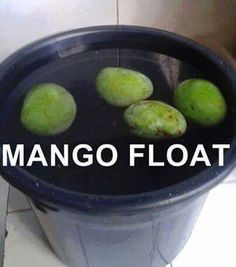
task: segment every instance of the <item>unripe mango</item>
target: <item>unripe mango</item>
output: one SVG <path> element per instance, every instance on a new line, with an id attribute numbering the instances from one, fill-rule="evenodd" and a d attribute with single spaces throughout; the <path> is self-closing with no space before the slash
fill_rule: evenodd
<path id="1" fill-rule="evenodd" d="M 174 102 L 177 109 L 181 111 L 186 118 L 188 120 L 199 125 L 206 126 L 213 126 L 219 124 L 224 118 L 226 114 L 227 109 L 226 102 L 219 88 L 209 81 L 200 79 L 190 79 L 182 82 L 175 91 L 174 96 Z"/>
<path id="2" fill-rule="evenodd" d="M 105 101 L 114 106 L 121 107 L 126 107 L 132 104 L 142 100 L 146 99 L 152 95 L 153 91 L 153 85 L 151 81 L 148 77 L 141 73 L 136 71 L 124 68 L 116 67 L 108 67 L 101 70 L 97 76 L 96 83 L 98 93 L 103 97 Z"/>
<path id="3" fill-rule="evenodd" d="M 135 135 L 145 138 L 157 139 L 164 138 L 173 138 L 178 137 L 184 134 L 186 130 L 187 126 L 186 121 L 183 115 L 177 110 L 171 106 L 165 103 L 159 101 L 151 100 L 146 100 L 134 104 L 130 106 L 125 110 L 124 114 L 124 118 L 127 124 Z"/>
<path id="4" fill-rule="evenodd" d="M 20 119 L 23 126 L 28 130 L 35 134 L 42 135 L 54 135 L 59 134 L 67 130 L 71 125 L 76 115 L 76 110 L 77 110 L 75 101 L 72 95 L 65 89 L 59 85 L 47 83 L 48 84 L 41 84 L 33 87 L 25 97 L 21 111 Z"/>

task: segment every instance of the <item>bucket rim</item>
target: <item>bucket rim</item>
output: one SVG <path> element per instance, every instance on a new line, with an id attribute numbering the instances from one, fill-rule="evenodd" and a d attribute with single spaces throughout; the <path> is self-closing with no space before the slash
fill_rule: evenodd
<path id="1" fill-rule="evenodd" d="M 83 210 L 117 211 L 133 211 L 151 209 L 175 203 L 191 197 L 197 196 L 208 191 L 224 179 L 229 172 L 233 169 L 236 163 L 236 136 L 234 135 L 230 149 L 225 155 L 225 163 L 223 167 L 220 167 L 215 164 L 186 180 L 177 184 L 161 189 L 143 193 L 128 195 L 96 195 L 77 192 L 61 188 L 47 182 L 39 180 L 33 175 L 20 167 L 0 166 L 0 172 L 7 181 L 33 199 L 49 203 L 53 205 Z M 198 56 L 207 61 L 220 71 L 236 94 L 236 74 L 234 69 L 211 51 L 197 43 L 191 40 L 176 34 L 167 31 L 145 27 L 137 26 L 115 26 L 98 26 L 78 29 L 57 34 L 35 42 L 19 50 L 5 60 L 0 66 L 0 84 L 19 61 L 40 49 L 50 48 L 53 56 L 52 60 L 61 58 L 60 52 L 70 40 L 77 42 L 78 50 L 75 52 L 68 50 L 68 53 L 78 53 L 94 49 L 94 47 L 102 47 L 106 42 L 112 46 L 109 40 L 114 44 L 119 41 L 121 45 L 126 47 L 124 38 L 129 38 L 143 45 L 148 44 L 153 40 L 160 41 L 160 45 L 162 52 L 167 53 L 169 49 L 172 54 L 177 53 L 176 58 L 189 57 L 184 55 L 186 50 L 194 56 Z M 176 52 L 175 46 L 183 49 Z M 98 35 L 102 37 L 101 40 L 97 40 Z M 169 47 L 165 47 L 168 42 Z M 154 45 L 150 44 L 151 48 Z"/>

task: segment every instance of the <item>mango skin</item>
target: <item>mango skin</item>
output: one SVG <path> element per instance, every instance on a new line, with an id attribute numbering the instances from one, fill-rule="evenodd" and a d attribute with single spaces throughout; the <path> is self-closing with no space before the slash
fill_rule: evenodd
<path id="1" fill-rule="evenodd" d="M 152 82 L 148 77 L 141 73 L 136 71 L 124 68 L 116 67 L 108 67 L 101 70 L 97 76 L 96 83 L 97 90 L 100 95 L 105 99 L 105 101 L 114 106 L 119 107 L 126 107 L 141 100 L 147 99 L 152 95 L 153 91 L 153 86 Z"/>
<path id="2" fill-rule="evenodd" d="M 212 83 L 206 80 L 198 79 L 190 79 L 182 82 L 175 91 L 174 96 L 174 102 L 176 107 L 186 118 L 188 120 L 199 125 L 207 127 L 213 126 L 219 124 L 224 118 L 226 116 L 227 108 L 226 102 L 219 88 Z"/>
<path id="3" fill-rule="evenodd" d="M 150 100 L 146 100 L 134 104 L 130 106 L 125 110 L 124 115 L 124 119 L 127 124 L 135 135 L 145 138 L 154 139 L 164 139 L 175 138 L 180 136 L 184 134 L 187 128 L 187 124 L 185 119 L 183 115 L 177 110 L 171 106 L 167 104 L 160 101 Z"/>
<path id="4" fill-rule="evenodd" d="M 35 86 L 29 91 L 24 100 L 23 105 L 21 110 L 20 119 L 22 124 L 26 129 L 35 134 L 40 135 L 54 135 L 59 134 L 67 130 L 71 125 L 75 118 L 77 110 L 76 104 L 74 99 L 72 95 L 65 89 L 59 85 L 47 83 L 48 84 L 42 84 Z"/>

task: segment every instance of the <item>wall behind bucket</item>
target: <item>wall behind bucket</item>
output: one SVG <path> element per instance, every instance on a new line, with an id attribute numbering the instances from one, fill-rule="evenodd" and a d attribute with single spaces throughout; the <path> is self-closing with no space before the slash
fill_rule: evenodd
<path id="1" fill-rule="evenodd" d="M 140 0 L 119 0 L 120 24 L 135 24 L 155 27 L 172 31 L 187 36 L 194 36 L 198 35 L 210 37 L 224 45 L 231 50 L 235 49 L 236 33 L 236 0 L 224 0 L 226 1 L 218 0 L 199 1 L 189 0 L 174 0 L 170 1 L 162 0 L 148 0 L 144 1 Z"/>
<path id="2" fill-rule="evenodd" d="M 116 0 L 39 0 L 35 1 L 15 0 L 0 0 L 0 26 L 1 38 L 0 61 L 15 50 L 33 41 L 55 33 L 88 26 L 112 24 L 116 24 Z"/>
<path id="3" fill-rule="evenodd" d="M 236 39 L 236 0 L 227 0 L 223 1 L 219 0 L 198 1 L 188 0 L 174 0 L 170 1 L 162 0 L 80 0 L 41 0 L 35 1 L 13 0 L 2 0 L 0 3 L 0 26 L 1 38 L 0 61 L 15 50 L 30 42 L 51 34 L 71 29 L 95 25 L 116 24 L 134 24 L 155 27 L 176 32 L 180 34 L 188 36 L 203 35 L 211 36 L 214 40 L 218 41 L 230 49 L 232 49 Z"/>

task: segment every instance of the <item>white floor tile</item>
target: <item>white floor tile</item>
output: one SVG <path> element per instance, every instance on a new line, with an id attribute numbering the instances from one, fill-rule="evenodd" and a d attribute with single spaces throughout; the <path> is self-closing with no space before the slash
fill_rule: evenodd
<path id="1" fill-rule="evenodd" d="M 25 212 L 14 213 L 8 215 L 7 224 L 8 235 L 6 239 L 5 258 L 4 267 L 65 267 L 57 258 L 51 250 L 48 244 L 45 239 L 44 235 L 32 212 L 30 210 Z"/>
<path id="2" fill-rule="evenodd" d="M 231 183 L 235 182 L 236 184 L 236 167 L 228 176 L 224 181 L 224 183 Z"/>
<path id="3" fill-rule="evenodd" d="M 24 194 L 23 194 L 19 191 L 13 187 L 10 187 L 9 196 L 8 208 L 8 212 L 17 212 L 15 211 L 30 209 L 29 203 L 28 202 Z"/>
<path id="4" fill-rule="evenodd" d="M 41 0 L 33 1 L 17 0 L 5 1 L 0 1 L 0 28 L 1 36 L 0 61 L 15 50 L 23 46 L 28 43 L 51 34 L 77 28 L 85 27 L 93 25 L 116 24 L 116 0 L 55 0 Z"/>
<path id="5" fill-rule="evenodd" d="M 193 233 L 192 237 L 181 254 L 177 258 L 173 263 L 173 267 L 185 267 L 189 266 L 194 267 L 204 266 L 215 267 L 229 267 L 236 266 L 236 211 L 236 184 L 232 183 L 233 184 L 223 184 L 214 189 L 210 194 Z"/>

